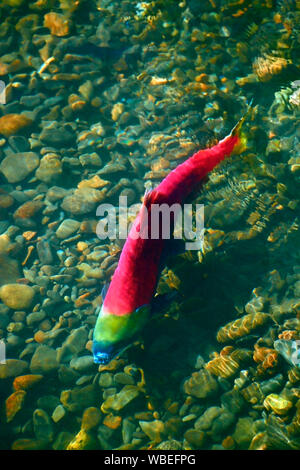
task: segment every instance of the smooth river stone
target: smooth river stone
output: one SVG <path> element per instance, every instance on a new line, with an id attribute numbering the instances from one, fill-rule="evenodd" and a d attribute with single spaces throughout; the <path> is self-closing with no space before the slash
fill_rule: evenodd
<path id="1" fill-rule="evenodd" d="M 28 364 L 26 361 L 15 359 L 6 359 L 6 363 L 4 364 L 0 364 L 0 379 L 5 379 L 11 377 L 16 377 L 23 374 L 28 368 Z"/>
<path id="2" fill-rule="evenodd" d="M 16 284 L 9 284 L 3 285 L 0 289 L 0 298 L 3 302 L 6 305 L 10 308 L 15 310 L 19 310 L 28 309 L 31 305 L 35 294 L 35 290 L 31 287 L 27 285 L 15 283 Z"/>
<path id="3" fill-rule="evenodd" d="M 93 188 L 85 187 L 75 189 L 74 193 L 65 197 L 60 207 L 65 211 L 77 215 L 83 215 L 90 212 L 94 210 L 96 206 L 96 204 L 104 200 L 107 192 L 106 188 L 99 190 Z"/>
<path id="4" fill-rule="evenodd" d="M 3 174 L 9 183 L 14 183 L 19 182 L 23 180 L 32 172 L 38 167 L 39 163 L 39 157 L 36 153 L 32 152 L 24 152 L 22 153 L 17 153 L 9 155 L 3 159 L 0 165 L 0 170 Z"/>
<path id="5" fill-rule="evenodd" d="M 57 369 L 59 365 L 56 358 L 56 351 L 53 349 L 45 345 L 40 345 L 36 350 L 32 357 L 30 365 L 30 369 L 32 373 L 42 374 L 49 373 Z"/>
<path id="6" fill-rule="evenodd" d="M 56 235 L 59 239 L 63 239 L 67 238 L 77 231 L 81 223 L 73 219 L 65 219 L 60 225 L 56 231 Z"/>

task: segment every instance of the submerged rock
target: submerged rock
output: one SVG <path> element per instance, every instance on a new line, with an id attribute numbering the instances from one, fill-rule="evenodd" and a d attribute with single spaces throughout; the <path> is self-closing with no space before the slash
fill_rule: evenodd
<path id="1" fill-rule="evenodd" d="M 190 378 L 185 381 L 184 386 L 184 391 L 189 395 L 199 398 L 205 398 L 209 396 L 214 394 L 218 389 L 218 383 L 211 373 L 205 369 L 201 369 L 199 372 L 194 372 Z"/>
<path id="2" fill-rule="evenodd" d="M 45 345 L 40 345 L 35 351 L 32 357 L 30 365 L 30 369 L 33 373 L 42 374 L 47 374 L 52 372 L 57 369 L 59 365 L 57 361 L 56 354 L 55 350 Z"/>
<path id="3" fill-rule="evenodd" d="M 53 440 L 54 434 L 53 425 L 49 416 L 43 409 L 36 409 L 33 414 L 33 426 L 35 435 L 38 440 L 42 440 L 48 442 Z"/>
<path id="4" fill-rule="evenodd" d="M 139 395 L 140 391 L 138 387 L 131 385 L 125 385 L 120 392 L 115 395 L 109 397 L 102 403 L 101 409 L 105 412 L 110 409 L 110 410 L 119 411 L 129 404 L 131 402 Z"/>
<path id="5" fill-rule="evenodd" d="M 9 183 L 14 183 L 19 182 L 23 180 L 38 167 L 39 163 L 39 157 L 36 153 L 32 152 L 25 152 L 21 153 L 17 153 L 9 155 L 3 159 L 0 165 L 0 170 L 3 174 Z"/>
<path id="6" fill-rule="evenodd" d="M 31 287 L 25 284 L 20 284 L 14 283 L 16 284 L 9 284 L 3 285 L 0 289 L 0 297 L 3 302 L 10 308 L 16 310 L 20 310 L 27 309 L 31 306 L 33 299 L 35 295 L 35 290 Z"/>
<path id="7" fill-rule="evenodd" d="M 23 405 L 26 395 L 26 391 L 22 390 L 17 390 L 19 391 L 16 391 L 8 397 L 5 403 L 6 413 L 6 417 L 7 423 L 8 423 L 13 420 L 18 411 L 22 409 Z"/>
<path id="8" fill-rule="evenodd" d="M 11 377 L 15 377 L 20 375 L 24 373 L 28 368 L 28 364 L 26 361 L 15 359 L 6 359 L 6 360 L 5 364 L 0 364 L 0 379 L 5 379 Z"/>

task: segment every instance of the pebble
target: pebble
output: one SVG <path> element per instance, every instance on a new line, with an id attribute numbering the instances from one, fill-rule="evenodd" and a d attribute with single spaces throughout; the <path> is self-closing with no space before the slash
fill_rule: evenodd
<path id="1" fill-rule="evenodd" d="M 40 322 L 45 319 L 46 315 L 47 314 L 43 311 L 39 311 L 31 313 L 26 317 L 26 322 L 28 326 L 32 326 L 36 323 Z"/>
<path id="2" fill-rule="evenodd" d="M 134 381 L 133 377 L 127 374 L 122 372 L 119 372 L 114 375 L 114 379 L 115 383 L 116 383 L 124 385 L 134 385 Z"/>
<path id="3" fill-rule="evenodd" d="M 0 170 L 3 174 L 9 183 L 15 183 L 19 182 L 23 180 L 38 167 L 39 163 L 39 157 L 36 153 L 32 152 L 25 152 L 21 153 L 14 153 L 5 157 L 2 161 L 0 165 Z"/>
<path id="4" fill-rule="evenodd" d="M 111 373 L 107 372 L 104 372 L 100 374 L 99 381 L 99 386 L 105 388 L 110 387 L 113 383 L 113 376 Z"/>
<path id="5" fill-rule="evenodd" d="M 41 159 L 40 164 L 35 173 L 36 178 L 41 181 L 52 184 L 58 181 L 62 175 L 63 171 L 61 162 L 59 157 L 55 154 L 50 153 L 47 154 Z"/>
<path id="6" fill-rule="evenodd" d="M 195 449 L 202 449 L 205 441 L 205 433 L 202 431 L 194 429 L 190 429 L 185 432 L 184 437 Z"/>
<path id="7" fill-rule="evenodd" d="M 98 425 L 101 419 L 101 413 L 99 409 L 95 407 L 90 407 L 86 409 L 85 408 L 82 419 L 81 429 L 86 430 L 84 431 L 89 431 L 94 428 Z"/>
<path id="8" fill-rule="evenodd" d="M 21 130 L 31 125 L 32 124 L 32 120 L 22 114 L 7 114 L 1 117 L 0 118 L 0 134 L 4 135 L 6 137 L 16 134 Z"/>
<path id="9" fill-rule="evenodd" d="M 67 238 L 79 229 L 80 224 L 81 223 L 74 219 L 69 219 L 67 218 L 60 224 L 56 231 L 56 236 L 60 239 L 65 239 Z"/>
<path id="10" fill-rule="evenodd" d="M 87 356 L 82 356 L 77 358 L 73 358 L 70 363 L 70 367 L 77 371 L 82 372 L 84 372 L 89 369 L 95 366 L 93 358 L 91 355 L 85 355 Z"/>
<path id="11" fill-rule="evenodd" d="M 36 439 L 45 441 L 46 442 L 52 441 L 54 436 L 54 431 L 52 423 L 50 418 L 48 414 L 42 409 L 36 409 L 33 414 L 33 427 Z"/>
<path id="12" fill-rule="evenodd" d="M 95 406 L 96 401 L 98 400 L 95 388 L 93 384 L 90 384 L 83 387 L 76 387 L 71 390 L 63 390 L 61 393 L 60 400 L 63 406 L 70 412 L 76 412 L 84 409 L 91 406 Z"/>
<path id="13" fill-rule="evenodd" d="M 102 404 L 101 408 L 104 412 L 108 410 L 120 411 L 136 398 L 139 395 L 140 391 L 137 386 L 129 385 L 125 385 L 120 392 L 114 395 L 108 397 Z"/>
<path id="14" fill-rule="evenodd" d="M 7 398 L 5 402 L 6 418 L 7 423 L 11 422 L 14 418 L 17 413 L 23 408 L 24 401 L 26 396 L 26 391 L 22 390 L 18 390 L 13 393 Z"/>
<path id="15" fill-rule="evenodd" d="M 161 441 L 162 437 L 161 438 L 161 434 L 163 434 L 165 429 L 164 424 L 161 420 L 155 420 L 150 422 L 146 421 L 139 421 L 139 424 L 142 430 L 150 439 L 152 441 L 157 443 Z"/>
<path id="16" fill-rule="evenodd" d="M 93 188 L 87 187 L 83 187 L 75 190 L 72 194 L 65 197 L 62 202 L 61 207 L 66 212 L 76 215 L 84 215 L 95 210 L 97 204 L 104 200 L 107 191 L 106 188 L 99 190 Z"/>
<path id="17" fill-rule="evenodd" d="M 51 146 L 59 148 L 62 147 L 66 148 L 73 143 L 75 139 L 75 135 L 73 131 L 69 128 L 63 127 L 56 122 L 52 122 L 52 123 L 44 127 L 39 137 L 42 142 Z"/>
<path id="18" fill-rule="evenodd" d="M 81 352 L 85 347 L 88 337 L 88 330 L 84 327 L 80 327 L 80 328 L 73 330 L 67 338 L 62 345 L 57 351 L 57 359 L 59 363 L 63 362 L 67 362 L 71 360 L 75 356 Z"/>
<path id="19" fill-rule="evenodd" d="M 32 304 L 35 295 L 35 291 L 32 287 L 25 284 L 20 284 L 14 283 L 16 284 L 9 284 L 3 285 L 0 289 L 0 297 L 4 304 L 10 308 L 16 310 L 23 310 L 23 309 L 27 310 Z"/>
<path id="20" fill-rule="evenodd" d="M 45 345 L 40 345 L 35 351 L 32 357 L 30 365 L 30 369 L 33 373 L 42 374 L 47 374 L 57 370 L 59 364 L 57 360 L 57 355 L 55 350 Z"/>
<path id="21" fill-rule="evenodd" d="M 60 403 L 54 410 L 51 416 L 52 420 L 56 423 L 60 421 L 66 414 L 66 411 L 62 405 Z"/>

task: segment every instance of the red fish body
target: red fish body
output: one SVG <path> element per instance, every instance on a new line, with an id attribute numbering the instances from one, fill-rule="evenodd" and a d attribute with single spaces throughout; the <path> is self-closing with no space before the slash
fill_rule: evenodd
<path id="1" fill-rule="evenodd" d="M 214 168 L 224 159 L 241 148 L 243 144 L 240 134 L 240 129 L 243 118 L 228 136 L 213 147 L 199 151 L 177 167 L 153 190 L 145 196 L 143 205 L 134 222 L 122 251 L 118 265 L 112 279 L 101 308 L 94 331 L 93 346 L 94 361 L 98 363 L 107 363 L 134 334 L 143 327 L 149 317 L 150 311 L 150 304 L 154 294 L 160 272 L 162 252 L 167 241 L 160 236 L 156 239 L 151 238 L 151 207 L 155 204 L 166 204 L 170 206 L 174 204 L 182 204 L 185 199 Z M 146 216 L 148 224 L 148 238 L 141 236 L 136 236 L 142 231 L 142 223 Z"/>

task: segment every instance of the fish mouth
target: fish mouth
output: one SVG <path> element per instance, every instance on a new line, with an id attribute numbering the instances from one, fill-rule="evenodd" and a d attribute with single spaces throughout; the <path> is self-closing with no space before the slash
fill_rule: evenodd
<path id="1" fill-rule="evenodd" d="M 97 364 L 105 365 L 109 363 L 112 359 L 114 357 L 109 354 L 104 352 L 97 352 L 93 354 L 94 356 L 94 362 Z"/>
<path id="2" fill-rule="evenodd" d="M 104 365 L 108 364 L 111 360 L 120 356 L 128 349 L 132 346 L 132 342 L 127 345 L 122 347 L 120 344 L 120 347 L 116 350 L 111 350 L 113 349 L 108 350 L 100 345 L 98 342 L 94 341 L 93 346 L 93 351 L 94 363 L 102 365 Z"/>

